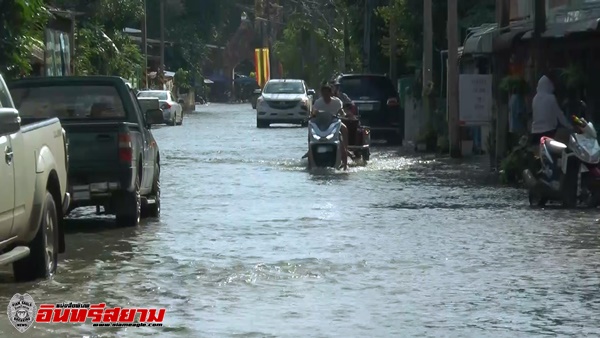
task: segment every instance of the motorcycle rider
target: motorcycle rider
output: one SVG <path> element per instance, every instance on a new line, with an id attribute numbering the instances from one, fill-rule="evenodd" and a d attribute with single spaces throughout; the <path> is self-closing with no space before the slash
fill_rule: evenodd
<path id="1" fill-rule="evenodd" d="M 566 117 L 559 105 L 554 93 L 555 88 L 553 82 L 548 76 L 544 75 L 538 80 L 537 90 L 532 103 L 533 119 L 531 127 L 531 145 L 538 145 L 541 137 L 545 136 L 554 138 L 559 124 L 569 129 L 574 129 L 572 125 Z"/>
<path id="2" fill-rule="evenodd" d="M 321 97 L 314 102 L 311 116 L 312 118 L 317 111 L 324 111 L 334 115 L 339 115 L 341 117 L 345 117 L 346 113 L 343 108 L 343 102 L 338 98 L 333 95 L 333 91 L 331 87 L 328 83 L 324 83 L 321 87 Z M 344 170 L 347 170 L 348 152 L 348 131 L 345 124 L 341 122 L 342 146 L 342 151 L 341 153 Z M 308 156 L 312 156 L 310 149 Z"/>

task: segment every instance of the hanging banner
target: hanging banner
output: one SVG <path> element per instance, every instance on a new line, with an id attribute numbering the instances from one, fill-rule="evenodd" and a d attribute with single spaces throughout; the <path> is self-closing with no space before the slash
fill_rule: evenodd
<path id="1" fill-rule="evenodd" d="M 255 58 L 256 78 L 258 85 L 262 88 L 265 84 L 270 78 L 269 53 L 268 48 L 256 48 L 255 51 Z"/>

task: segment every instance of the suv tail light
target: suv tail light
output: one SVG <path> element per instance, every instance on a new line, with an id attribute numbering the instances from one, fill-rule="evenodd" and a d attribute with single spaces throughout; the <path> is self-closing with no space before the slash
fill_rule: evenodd
<path id="1" fill-rule="evenodd" d="M 387 105 L 391 107 L 399 106 L 399 102 L 398 99 L 394 98 L 389 98 L 387 101 Z"/>
<path id="2" fill-rule="evenodd" d="M 171 107 L 172 106 L 168 103 L 164 103 L 161 107 L 161 109 L 170 109 Z"/>
<path id="3" fill-rule="evenodd" d="M 127 162 L 131 163 L 133 160 L 133 149 L 132 145 L 131 136 L 128 134 L 120 134 L 119 137 L 119 159 L 123 162 Z"/>

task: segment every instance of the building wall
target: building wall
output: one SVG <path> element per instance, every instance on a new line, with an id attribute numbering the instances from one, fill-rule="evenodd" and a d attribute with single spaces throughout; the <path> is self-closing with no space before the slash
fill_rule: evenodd
<path id="1" fill-rule="evenodd" d="M 528 17 L 533 18 L 533 0 L 510 0 L 510 20 L 520 20 L 525 19 Z M 546 11 L 547 13 L 559 7 L 565 6 L 572 5 L 582 2 L 584 0 L 546 0 Z"/>

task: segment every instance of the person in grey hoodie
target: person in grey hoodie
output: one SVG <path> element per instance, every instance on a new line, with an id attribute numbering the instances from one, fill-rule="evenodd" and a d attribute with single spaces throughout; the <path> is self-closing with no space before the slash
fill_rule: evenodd
<path id="1" fill-rule="evenodd" d="M 554 94 L 555 87 L 550 78 L 545 75 L 539 79 L 536 93 L 533 99 L 532 106 L 533 119 L 531 127 L 531 143 L 534 145 L 539 143 L 541 137 L 545 136 L 553 138 L 555 136 L 557 129 L 560 125 L 569 129 L 573 129 L 573 127 L 562 111 Z"/>

